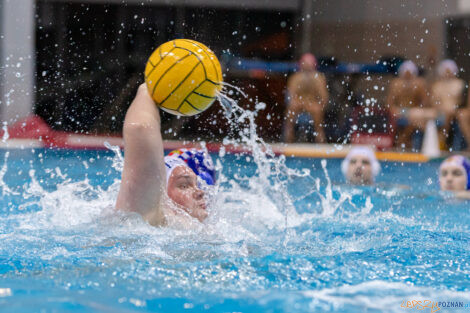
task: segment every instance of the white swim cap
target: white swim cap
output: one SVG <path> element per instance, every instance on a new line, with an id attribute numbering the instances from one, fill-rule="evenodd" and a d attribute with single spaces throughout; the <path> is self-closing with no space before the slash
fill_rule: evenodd
<path id="1" fill-rule="evenodd" d="M 438 66 L 437 71 L 439 76 L 443 76 L 445 75 L 447 70 L 449 70 L 455 75 L 457 75 L 459 70 L 457 65 L 455 61 L 450 59 L 446 59 L 446 60 L 441 61 Z"/>
<path id="2" fill-rule="evenodd" d="M 372 168 L 372 172 L 374 179 L 380 172 L 381 168 L 380 164 L 377 159 L 373 150 L 367 147 L 353 147 L 349 152 L 344 160 L 342 161 L 341 168 L 343 175 L 346 176 L 349 165 L 351 158 L 355 157 L 356 156 L 364 156 L 368 158 L 371 163 Z"/>
<path id="3" fill-rule="evenodd" d="M 407 60 L 401 64 L 398 70 L 398 74 L 399 76 L 403 76 L 407 70 L 408 71 L 411 72 L 414 76 L 418 76 L 419 72 L 417 67 L 414 62 L 410 61 L 412 60 Z"/>

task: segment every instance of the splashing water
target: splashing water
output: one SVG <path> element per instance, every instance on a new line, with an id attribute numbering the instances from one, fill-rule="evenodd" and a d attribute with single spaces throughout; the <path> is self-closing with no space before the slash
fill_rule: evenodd
<path id="1" fill-rule="evenodd" d="M 220 94 L 231 129 L 239 131 L 237 138 L 224 138 L 225 145 L 243 146 L 251 153 L 230 155 L 222 149 L 216 159 L 219 176 L 208 208 L 210 215 L 204 224 L 195 223 L 191 229 L 151 227 L 139 215 L 116 212 L 113 208 L 119 188 L 123 159 L 120 149 L 106 144 L 111 151 L 10 150 L 2 152 L 4 161 L 0 173 L 3 206 L 0 215 L 0 304 L 13 303 L 11 309 L 18 312 L 35 311 L 40 301 L 46 311 L 71 311 L 79 307 L 84 310 L 133 311 L 264 311 L 270 309 L 278 311 L 341 311 L 362 312 L 366 308 L 378 311 L 399 311 L 402 301 L 423 295 L 440 300 L 467 301 L 469 262 L 470 219 L 465 212 L 466 204 L 435 193 L 436 186 L 419 184 L 435 174 L 437 162 L 422 165 L 385 166 L 383 179 L 389 186 L 355 188 L 342 183 L 338 160 L 295 159 L 275 155 L 270 147 L 256 133 L 255 117 L 265 105 L 257 105 L 255 111 L 246 111 L 226 95 Z M 410 184 L 410 189 L 395 188 L 393 183 Z"/>
<path id="2" fill-rule="evenodd" d="M 8 138 L 9 140 L 8 126 L 7 122 L 3 122 L 3 126 L 2 129 L 4 133 L 3 132 L 2 141 L 3 143 L 7 142 Z"/>

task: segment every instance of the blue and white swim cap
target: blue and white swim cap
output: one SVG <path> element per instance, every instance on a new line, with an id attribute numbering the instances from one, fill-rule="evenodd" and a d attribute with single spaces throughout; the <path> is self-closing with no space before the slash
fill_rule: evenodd
<path id="1" fill-rule="evenodd" d="M 440 170 L 441 170 L 449 165 L 454 165 L 460 167 L 466 174 L 467 179 L 467 183 L 466 190 L 470 190 L 470 161 L 466 158 L 464 156 L 458 155 L 453 155 L 455 156 L 451 156 L 444 160 L 440 166 Z"/>
<path id="2" fill-rule="evenodd" d="M 205 181 L 206 185 L 214 185 L 216 180 L 216 174 L 215 170 L 214 165 L 210 156 L 206 151 L 198 149 L 178 149 L 170 152 L 165 158 L 165 163 L 167 178 L 167 184 L 172 172 L 176 167 L 181 166 L 186 166 L 190 168 L 198 177 Z"/>

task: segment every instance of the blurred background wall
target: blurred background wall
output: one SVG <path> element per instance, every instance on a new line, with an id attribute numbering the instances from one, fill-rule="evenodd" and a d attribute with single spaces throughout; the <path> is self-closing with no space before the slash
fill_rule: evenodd
<path id="1" fill-rule="evenodd" d="M 35 92 L 34 87 L 36 83 L 35 72 L 35 0 L 2 0 L 0 3 L 0 112 L 2 121 L 13 121 L 29 114 L 33 109 L 35 101 Z"/>
<path id="2" fill-rule="evenodd" d="M 464 70 L 461 76 L 469 81 L 470 57 L 467 50 L 470 45 L 470 1 L 464 0 L 391 1 L 387 0 L 172 0 L 114 0 L 110 1 L 90 0 L 0 0 L 0 54 L 1 120 L 11 122 L 32 112 L 41 116 L 54 128 L 60 130 L 93 133 L 119 134 L 126 109 L 132 99 L 136 87 L 141 81 L 146 59 L 159 44 L 174 38 L 191 38 L 205 43 L 218 55 L 225 67 L 225 80 L 244 89 L 249 95 L 247 100 L 234 93 L 244 107 L 253 108 L 255 99 L 267 103 L 267 109 L 259 114 L 257 121 L 263 138 L 275 141 L 280 139 L 283 114 L 285 110 L 285 84 L 290 70 L 245 70 L 231 66 L 237 58 L 290 65 L 291 70 L 298 56 L 311 50 L 326 65 L 354 63 L 377 64 L 379 60 L 396 57 L 411 59 L 421 66 L 424 75 L 432 79 L 434 64 L 444 57 L 453 57 Z M 193 138 L 195 129 L 200 130 L 201 139 L 222 138 L 232 130 L 224 128 L 224 116 L 219 112 L 220 106 L 216 103 L 211 109 L 195 118 L 176 118 L 163 113 L 165 138 Z M 360 88 L 367 96 L 383 101 L 389 81 L 393 74 L 336 73 L 332 71 L 327 74 L 332 106 L 345 106 L 344 88 Z"/>

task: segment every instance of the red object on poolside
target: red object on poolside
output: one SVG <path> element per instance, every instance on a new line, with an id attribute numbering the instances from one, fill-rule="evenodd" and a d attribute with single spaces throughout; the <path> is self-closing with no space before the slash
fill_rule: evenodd
<path id="1" fill-rule="evenodd" d="M 8 133 L 10 138 L 33 139 L 43 139 L 51 136 L 54 132 L 50 127 L 43 119 L 36 115 L 32 115 L 18 121 L 11 126 L 7 127 Z M 0 133 L 2 137 L 4 135 L 4 131 L 2 129 Z"/>
<path id="2" fill-rule="evenodd" d="M 25 139 L 29 140 L 29 143 L 34 143 L 35 146 L 46 147 L 76 149 L 106 149 L 104 143 L 108 142 L 112 145 L 123 146 L 122 137 L 116 136 L 103 136 L 76 134 L 53 130 L 40 116 L 32 115 L 18 121 L 7 128 L 8 134 L 10 139 Z M 0 130 L 0 136 L 4 137 L 4 131 Z M 24 145 L 28 146 L 28 142 L 24 142 Z"/>
<path id="3" fill-rule="evenodd" d="M 19 147 L 29 147 L 27 146 L 74 149 L 106 149 L 105 142 L 113 146 L 125 147 L 122 136 L 106 136 L 83 134 L 69 133 L 61 131 L 54 131 L 41 117 L 33 115 L 20 120 L 8 128 L 9 140 L 10 144 L 17 140 L 16 145 Z M 201 148 L 200 143 L 175 141 L 164 141 L 164 150 L 175 150 L 183 147 L 188 148 Z M 248 152 L 247 148 L 242 146 L 224 145 L 225 152 L 236 153 Z M 219 143 L 207 143 L 206 147 L 209 152 L 218 152 L 223 145 Z M 2 138 L 5 132 L 1 130 L 0 135 Z"/>
<path id="4" fill-rule="evenodd" d="M 384 150 L 393 147 L 393 136 L 388 134 L 373 134 L 375 133 L 370 134 L 363 132 L 354 132 L 351 139 L 351 143 L 355 144 L 366 145 L 371 145 L 375 146 L 378 150 Z"/>

